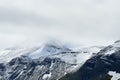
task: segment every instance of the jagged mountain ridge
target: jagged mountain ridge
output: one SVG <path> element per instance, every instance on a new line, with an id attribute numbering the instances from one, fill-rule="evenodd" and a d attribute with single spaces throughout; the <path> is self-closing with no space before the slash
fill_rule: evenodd
<path id="1" fill-rule="evenodd" d="M 38 58 L 42 56 L 46 56 L 59 53 L 61 52 L 65 52 L 70 51 L 70 49 L 66 47 L 57 41 L 50 41 L 45 43 L 44 43 L 41 45 L 33 46 L 31 47 L 17 46 L 7 48 L 0 51 L 0 62 L 8 62 L 14 58 L 16 57 L 20 57 L 22 55 L 28 56 L 33 59 L 34 59 Z"/>
<path id="2" fill-rule="evenodd" d="M 2 59 L 4 59 L 2 63 L 2 61 L 1 60 L 0 69 L 0 79 L 3 80 L 56 80 L 60 78 L 66 74 L 77 70 L 90 58 L 102 49 L 101 47 L 93 47 L 83 48 L 76 50 L 70 48 L 65 46 L 65 45 L 58 44 L 55 42 L 56 43 L 51 42 L 53 43 L 47 43 L 47 44 L 43 46 L 39 46 L 26 49 L 27 48 L 10 48 L 5 50 L 12 50 L 4 55 L 4 56 L 8 55 L 7 56 L 5 59 L 4 58 L 2 54 L 2 58 L 0 55 L 0 59 Z M 11 59 L 11 53 L 12 55 L 13 53 L 12 57 Z M 9 60 L 6 59 L 8 58 Z"/>

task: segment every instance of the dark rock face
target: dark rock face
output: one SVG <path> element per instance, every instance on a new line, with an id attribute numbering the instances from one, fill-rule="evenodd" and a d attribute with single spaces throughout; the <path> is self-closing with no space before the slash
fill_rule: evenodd
<path id="1" fill-rule="evenodd" d="M 50 58 L 46 57 L 46 58 L 42 60 L 40 59 L 34 60 L 29 58 L 25 56 L 21 56 L 23 57 L 18 57 L 14 59 L 12 59 L 9 63 L 5 64 L 1 63 L 0 66 L 0 80 L 55 80 L 59 78 L 64 75 L 65 72 L 67 68 L 71 66 L 71 65 L 66 63 L 63 61 L 62 61 L 58 58 L 52 58 L 54 59 Z M 45 75 L 51 75 L 51 77 L 47 76 L 49 77 L 42 77 Z"/>
<path id="2" fill-rule="evenodd" d="M 0 65 L 0 75 L 3 76 L 6 69 L 5 70 L 5 66 L 2 62 Z"/>
<path id="3" fill-rule="evenodd" d="M 120 73 L 120 50 L 118 50 L 118 51 L 110 55 L 107 55 L 99 54 L 86 61 L 86 63 L 76 72 L 72 74 L 68 74 L 64 77 L 59 80 L 111 80 L 111 77 L 113 76 L 108 75 L 108 72 L 111 71 L 117 71 L 115 72 Z"/>

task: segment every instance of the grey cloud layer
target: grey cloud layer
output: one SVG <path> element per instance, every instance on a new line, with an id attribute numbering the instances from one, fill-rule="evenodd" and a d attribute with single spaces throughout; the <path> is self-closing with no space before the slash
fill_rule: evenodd
<path id="1" fill-rule="evenodd" d="M 29 25 L 38 26 L 46 25 L 44 26 L 52 25 L 54 21 L 54 24 L 57 24 L 57 21 L 49 18 L 38 15 L 38 16 L 32 13 L 27 13 L 17 10 L 2 8 L 0 10 L 0 23 L 9 23 L 19 25 L 24 25 L 31 26 Z"/>
<path id="2" fill-rule="evenodd" d="M 23 40 L 20 38 L 31 39 L 37 39 L 39 40 L 44 38 L 45 37 L 52 37 L 59 38 L 61 39 L 70 41 L 78 44 L 79 43 L 95 44 L 98 43 L 100 44 L 109 43 L 120 38 L 120 31 L 119 33 L 120 25 L 120 11 L 119 6 L 120 0 L 114 0 L 116 1 L 110 0 L 3 0 L 5 1 L 0 1 L 0 26 L 0 34 L 1 39 L 5 34 L 6 36 L 4 39 L 8 39 L 6 37 L 9 37 L 16 34 L 16 36 L 14 36 L 14 40 L 10 39 L 11 42 L 20 42 Z M 8 41 L 6 40 L 0 41 L 0 43 L 5 43 Z M 21 40 L 16 40 L 16 38 L 18 38 Z"/>

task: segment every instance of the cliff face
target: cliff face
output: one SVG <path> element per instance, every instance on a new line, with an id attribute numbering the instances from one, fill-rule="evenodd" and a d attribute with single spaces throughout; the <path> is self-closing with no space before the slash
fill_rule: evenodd
<path id="1" fill-rule="evenodd" d="M 25 57 L 19 57 L 12 60 L 8 63 L 6 65 L 2 64 L 0 65 L 0 69 L 1 75 L 0 73 L 1 77 L 1 80 L 56 80 L 56 78 L 60 78 L 60 76 L 63 76 L 67 69 L 68 68 L 72 66 L 72 65 L 66 63 L 57 58 L 51 59 L 53 58 L 46 58 L 42 60 L 38 59 L 39 60 L 32 60 L 27 57 L 23 56 Z"/>

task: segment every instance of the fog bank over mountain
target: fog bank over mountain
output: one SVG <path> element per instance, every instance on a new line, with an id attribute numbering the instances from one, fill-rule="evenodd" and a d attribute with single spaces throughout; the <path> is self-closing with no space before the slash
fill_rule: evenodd
<path id="1" fill-rule="evenodd" d="M 116 1 L 110 0 L 62 0 L 58 1 L 54 0 L 1 0 L 0 3 L 0 48 L 1 48 L 15 44 L 23 44 L 24 42 L 31 43 L 35 43 L 50 39 L 58 39 L 58 40 L 67 42 L 79 45 L 83 44 L 88 45 L 102 45 L 100 44 L 106 45 L 110 44 L 119 39 L 120 39 L 120 22 L 119 24 L 120 18 L 120 11 L 119 6 L 120 0 L 114 0 Z"/>

